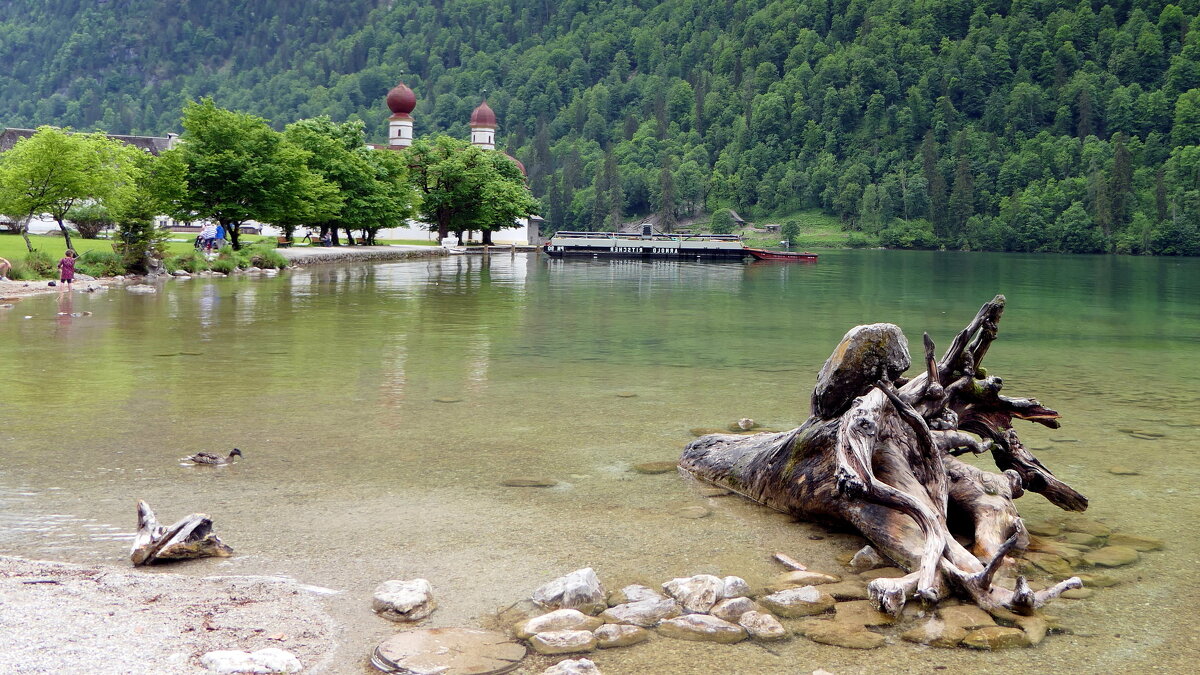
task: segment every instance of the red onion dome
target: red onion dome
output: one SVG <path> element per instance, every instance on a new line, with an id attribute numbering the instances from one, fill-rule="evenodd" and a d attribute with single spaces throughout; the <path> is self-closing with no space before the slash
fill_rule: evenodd
<path id="1" fill-rule="evenodd" d="M 497 125 L 496 115 L 484 100 L 473 112 L 470 118 L 470 127 L 491 127 L 495 128 Z"/>
<path id="2" fill-rule="evenodd" d="M 393 114 L 400 115 L 406 115 L 410 113 L 415 109 L 416 101 L 415 95 L 411 89 L 402 83 L 398 83 L 394 88 L 389 91 L 385 101 Z"/>

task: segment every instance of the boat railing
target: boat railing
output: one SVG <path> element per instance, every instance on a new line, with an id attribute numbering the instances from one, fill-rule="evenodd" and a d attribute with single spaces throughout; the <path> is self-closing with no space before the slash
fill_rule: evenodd
<path id="1" fill-rule="evenodd" d="M 690 234 L 686 233 L 670 234 L 664 234 L 658 233 L 648 236 L 637 233 L 566 231 L 557 231 L 553 237 L 593 239 L 632 239 L 650 241 L 741 241 L 741 236 L 732 234 Z"/>

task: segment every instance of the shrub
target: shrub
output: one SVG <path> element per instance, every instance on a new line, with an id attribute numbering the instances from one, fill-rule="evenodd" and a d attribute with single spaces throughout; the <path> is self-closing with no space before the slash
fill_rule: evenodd
<path id="1" fill-rule="evenodd" d="M 710 226 L 712 233 L 717 234 L 730 234 L 734 231 L 736 224 L 728 209 L 720 209 L 713 214 Z"/>
<path id="2" fill-rule="evenodd" d="M 890 226 L 880 232 L 880 244 L 889 248 L 916 249 L 935 249 L 939 247 L 940 243 L 933 231 L 931 224 L 927 220 L 919 219 L 906 222 L 898 219 Z"/>
<path id="3" fill-rule="evenodd" d="M 34 250 L 26 255 L 24 262 L 25 265 L 34 276 L 33 278 L 48 278 L 56 276 L 56 261 L 51 258 L 48 253 L 38 250 Z"/>
<path id="4" fill-rule="evenodd" d="M 871 247 L 877 244 L 869 237 L 861 233 L 855 232 L 849 233 L 849 235 L 845 243 L 846 248 L 858 249 Z"/>
<path id="5" fill-rule="evenodd" d="M 238 268 L 237 262 L 232 256 L 228 257 L 221 256 L 214 260 L 212 260 L 209 266 L 212 271 L 229 274 Z"/>
<path id="6" fill-rule="evenodd" d="M 124 262 L 121 256 L 113 252 L 89 251 L 82 254 L 76 262 L 76 269 L 85 274 L 96 277 L 123 275 L 126 270 Z"/>
<path id="7" fill-rule="evenodd" d="M 15 261 L 12 266 L 7 275 L 10 280 L 18 281 L 27 280 L 36 280 L 40 278 L 38 274 L 34 271 L 23 261 Z"/>
<path id="8" fill-rule="evenodd" d="M 287 260 L 273 248 L 264 247 L 260 248 L 253 248 L 248 250 L 250 266 L 258 267 L 262 269 L 279 269 L 287 266 Z"/>
<path id="9" fill-rule="evenodd" d="M 194 251 L 189 253 L 183 254 L 169 259 L 164 263 L 167 270 L 173 272 L 180 269 L 193 274 L 208 269 L 209 265 L 208 261 L 202 253 Z"/>
<path id="10" fill-rule="evenodd" d="M 83 239 L 96 239 L 103 230 L 113 225 L 114 221 L 109 213 L 107 208 L 100 204 L 86 204 L 79 206 L 75 206 L 68 212 L 67 217 Z"/>

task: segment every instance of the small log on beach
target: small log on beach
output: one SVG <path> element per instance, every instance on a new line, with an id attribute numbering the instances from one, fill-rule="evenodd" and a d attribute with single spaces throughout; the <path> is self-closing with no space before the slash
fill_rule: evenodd
<path id="1" fill-rule="evenodd" d="M 1011 424 L 1017 418 L 1057 429 L 1059 414 L 1031 398 L 1001 396 L 1002 380 L 979 367 L 995 338 L 1006 299 L 996 295 L 956 337 L 938 361 L 933 341 L 925 334 L 922 371 L 910 379 L 901 376 L 912 364 L 907 340 L 897 325 L 882 323 L 856 327 L 849 331 L 822 368 L 812 395 L 809 419 L 792 431 L 749 436 L 714 434 L 699 438 L 687 446 L 679 462 L 684 470 L 777 510 L 810 520 L 835 521 L 852 525 L 882 554 L 910 573 L 902 578 L 872 580 L 867 591 L 878 608 L 896 616 L 910 598 L 932 603 L 956 593 L 986 609 L 1003 608 L 1026 614 L 1063 592 L 1081 585 L 1075 576 L 1036 593 L 1019 577 L 1012 591 L 992 582 L 1006 555 L 1029 544 L 1029 536 L 1013 502 L 1026 491 L 1036 492 L 1064 510 L 1083 511 L 1088 500 L 1061 481 L 1024 447 Z M 962 453 L 990 454 L 999 472 L 986 471 L 957 459 Z M 953 534 L 970 541 L 965 547 Z"/>
<path id="2" fill-rule="evenodd" d="M 205 514 L 191 514 L 167 528 L 160 525 L 153 511 L 145 501 L 138 500 L 138 530 L 129 556 L 134 566 L 149 565 L 161 562 L 208 557 L 229 557 L 234 552 L 212 532 L 212 520 Z"/>

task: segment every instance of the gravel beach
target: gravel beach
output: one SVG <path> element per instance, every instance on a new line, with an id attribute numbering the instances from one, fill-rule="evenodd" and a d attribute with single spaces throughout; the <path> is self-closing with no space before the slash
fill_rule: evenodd
<path id="1" fill-rule="evenodd" d="M 340 626 L 328 615 L 319 591 L 290 580 L 264 577 L 192 577 L 146 569 L 125 571 L 106 567 L 76 565 L 0 556 L 0 673 L 103 674 L 155 673 L 164 675 L 205 673 L 199 657 L 212 650 L 254 651 L 269 647 L 283 649 L 298 657 L 307 674 L 330 671 Z"/>

